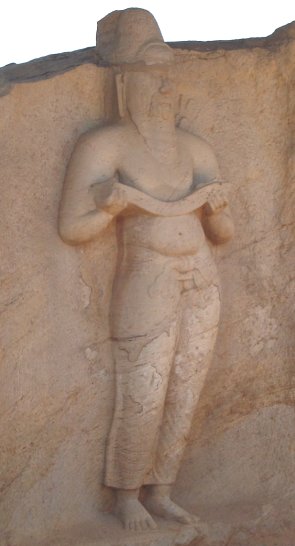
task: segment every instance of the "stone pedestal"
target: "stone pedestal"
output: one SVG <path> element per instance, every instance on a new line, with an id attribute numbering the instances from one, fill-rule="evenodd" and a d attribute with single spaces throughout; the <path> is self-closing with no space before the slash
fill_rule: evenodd
<path id="1" fill-rule="evenodd" d="M 206 532 L 206 526 L 202 526 L 195 528 L 187 525 L 177 525 L 157 519 L 158 528 L 154 531 L 140 532 L 132 532 L 123 529 L 120 523 L 112 515 L 105 515 L 101 522 L 86 522 L 68 529 L 63 532 L 54 533 L 44 541 L 33 541 L 28 537 L 22 546 L 197 546 L 202 544 L 203 538 L 203 533 Z"/>

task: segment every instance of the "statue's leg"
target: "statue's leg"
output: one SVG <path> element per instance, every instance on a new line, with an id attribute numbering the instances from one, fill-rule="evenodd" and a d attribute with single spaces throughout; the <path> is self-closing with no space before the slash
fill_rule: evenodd
<path id="1" fill-rule="evenodd" d="M 172 320 L 165 331 L 140 343 L 134 339 L 113 341 L 113 352 L 116 364 L 116 401 L 113 421 L 107 447 L 106 469 L 105 484 L 117 489 L 115 512 L 122 522 L 124 527 L 133 530 L 143 530 L 157 527 L 151 517 L 139 501 L 139 490 L 153 464 L 168 383 L 169 373 L 175 350 L 175 333 L 176 323 Z"/>
<path id="2" fill-rule="evenodd" d="M 128 489 L 134 489 L 142 486 L 146 474 L 151 470 L 156 446 L 158 433 L 162 418 L 170 370 L 174 355 L 175 347 L 176 321 L 172 319 L 163 332 L 154 333 L 143 340 L 130 337 L 129 339 L 113 340 L 113 352 L 116 369 L 115 375 L 116 391 L 116 398 L 112 425 L 108 441 L 105 484 L 112 487 Z"/>
<path id="3" fill-rule="evenodd" d="M 146 517 L 142 512 L 143 508 L 137 500 L 139 489 L 144 482 L 146 474 L 151 470 L 155 454 L 170 374 L 175 352 L 178 310 L 178 303 L 180 295 L 179 285 L 171 268 L 161 267 L 155 260 L 150 262 L 149 266 L 140 270 L 121 272 L 116 281 L 111 313 L 112 335 L 112 346 L 115 365 L 115 378 L 116 390 L 113 420 L 107 446 L 106 461 L 105 484 L 117 489 L 117 512 L 125 526 L 133 528 L 147 528 Z"/>
<path id="4" fill-rule="evenodd" d="M 218 327 L 220 304 L 219 290 L 217 284 L 211 284 L 200 289 L 195 288 L 183 293 L 182 298 L 182 317 L 177 349 L 168 387 L 162 424 L 160 432 L 156 458 L 153 470 L 145 483 L 154 484 L 148 488 L 147 508 L 153 512 L 168 518 L 176 519 L 183 522 L 193 521 L 190 516 L 170 500 L 171 485 L 175 482 L 191 426 L 193 416 L 206 376 L 210 364 Z"/>

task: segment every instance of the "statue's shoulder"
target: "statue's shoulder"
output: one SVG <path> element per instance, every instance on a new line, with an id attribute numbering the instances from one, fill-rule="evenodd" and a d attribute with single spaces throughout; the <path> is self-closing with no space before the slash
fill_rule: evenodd
<path id="1" fill-rule="evenodd" d="M 123 124 L 118 123 L 101 126 L 91 129 L 86 132 L 81 134 L 77 142 L 76 147 L 78 148 L 85 147 L 89 147 L 101 150 L 110 147 L 114 148 L 118 145 L 122 145 L 122 141 L 126 136 L 126 128 Z"/>
<path id="2" fill-rule="evenodd" d="M 196 152 L 205 151 L 213 153 L 214 153 L 212 148 L 210 144 L 205 139 L 198 135 L 187 131 L 181 128 L 178 128 L 177 131 L 179 138 L 182 143 L 188 147 L 193 151 L 198 151 Z"/>
<path id="3" fill-rule="evenodd" d="M 193 134 L 187 131 L 182 129 L 178 129 L 178 133 L 180 141 L 190 155 L 194 166 L 194 170 L 200 172 L 204 172 L 203 177 L 208 178 L 214 178 L 219 177 L 219 170 L 215 153 L 211 145 L 203 138 L 198 135 Z"/>
<path id="4" fill-rule="evenodd" d="M 80 135 L 79 139 L 77 140 L 67 167 L 67 179 L 75 180 L 75 185 L 77 185 L 77 180 L 80 180 L 79 184 L 87 183 L 88 179 L 95 176 L 97 177 L 108 172 L 112 178 L 114 169 L 119 165 L 122 154 L 124 154 L 124 148 L 126 140 L 124 127 L 120 124 L 114 124 L 101 127 L 94 128 Z M 84 177 L 79 177 L 82 172 Z M 85 175 L 87 172 L 88 178 Z"/>

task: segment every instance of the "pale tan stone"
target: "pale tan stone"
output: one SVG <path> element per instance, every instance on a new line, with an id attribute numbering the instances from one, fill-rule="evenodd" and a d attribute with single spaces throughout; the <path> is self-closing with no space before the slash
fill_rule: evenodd
<path id="1" fill-rule="evenodd" d="M 69 545 L 69 540 L 87 544 L 87 531 L 99 522 L 102 530 L 109 520 L 118 545 L 124 539 L 115 518 L 103 516 L 101 511 L 111 507 L 111 495 L 101 484 L 103 480 L 104 451 L 112 414 L 114 385 L 108 329 L 108 310 L 116 253 L 115 235 L 112 226 L 96 241 L 74 248 L 61 242 L 57 233 L 57 215 L 66 165 L 79 135 L 112 117 L 114 90 L 110 69 L 85 64 L 43 80 L 19 83 L 3 81 L 1 104 L 1 231 L 3 238 L 1 328 L 3 361 L 1 367 L 1 472 L 2 476 L 1 545 L 54 544 L 56 534 L 60 532 L 59 546 Z M 293 289 L 294 240 L 293 81 L 294 39 L 291 26 L 272 38 L 243 44 L 215 44 L 210 50 L 189 44 L 190 49 L 175 49 L 177 86 L 180 96 L 178 122 L 190 132 L 204 136 L 216 153 L 223 178 L 229 182 L 228 194 L 236 226 L 236 238 L 225 247 L 215 247 L 214 253 L 222 285 L 222 314 L 213 363 L 207 376 L 173 498 L 208 522 L 207 545 L 238 544 L 294 545 L 294 322 Z"/>
<path id="2" fill-rule="evenodd" d="M 116 490 L 115 512 L 125 528 L 138 532 L 157 528 L 153 515 L 187 524 L 195 524 L 199 520 L 172 501 L 171 494 L 182 459 L 198 401 L 211 360 L 218 328 L 220 307 L 219 281 L 211 251 L 206 239 L 216 244 L 227 242 L 233 235 L 233 223 L 214 154 L 208 143 L 201 138 L 176 127 L 175 110 L 177 99 L 173 50 L 165 44 L 153 16 L 147 11 L 135 8 L 111 13 L 98 26 L 98 50 L 104 60 L 110 60 L 114 70 L 120 118 L 116 123 L 85 133 L 76 145 L 67 168 L 59 217 L 59 232 L 64 242 L 74 245 L 86 243 L 96 239 L 111 223 L 116 221 L 118 254 L 110 308 L 110 331 L 115 378 L 115 398 L 111 428 L 107 442 L 104 484 Z M 144 486 L 144 498 L 140 500 L 140 489 Z"/>

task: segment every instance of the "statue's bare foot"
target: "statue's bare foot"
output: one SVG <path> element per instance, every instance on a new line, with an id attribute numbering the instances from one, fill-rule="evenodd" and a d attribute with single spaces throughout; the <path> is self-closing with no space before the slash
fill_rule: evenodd
<path id="1" fill-rule="evenodd" d="M 136 531 L 144 531 L 158 528 L 155 522 L 150 515 L 137 498 L 125 496 L 118 496 L 115 511 L 115 513 L 122 523 L 125 529 Z"/>
<path id="2" fill-rule="evenodd" d="M 199 523 L 199 519 L 196 515 L 191 514 L 173 502 L 168 495 L 158 495 L 154 494 L 146 497 L 145 501 L 145 505 L 149 511 L 156 515 L 166 519 L 177 521 L 184 524 L 188 524 L 195 525 Z"/>

